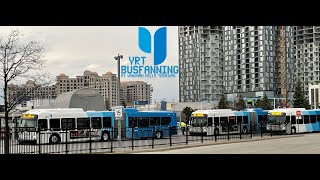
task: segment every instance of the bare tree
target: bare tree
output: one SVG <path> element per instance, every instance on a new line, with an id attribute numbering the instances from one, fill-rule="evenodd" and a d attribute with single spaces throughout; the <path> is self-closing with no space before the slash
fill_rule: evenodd
<path id="1" fill-rule="evenodd" d="M 3 84 L 3 94 L 5 117 L 5 154 L 9 154 L 9 135 L 10 135 L 8 123 L 9 115 L 17 104 L 21 103 L 27 96 L 30 96 L 30 93 L 42 85 L 48 84 L 52 81 L 48 73 L 41 73 L 41 71 L 44 67 L 46 61 L 44 58 L 44 48 L 39 42 L 22 40 L 22 34 L 17 30 L 12 30 L 8 35 L 4 37 L 0 36 L 0 77 Z M 37 85 L 34 89 L 26 91 L 18 95 L 14 98 L 9 99 L 8 92 L 8 86 L 9 82 L 16 81 L 22 79 L 31 80 Z"/>

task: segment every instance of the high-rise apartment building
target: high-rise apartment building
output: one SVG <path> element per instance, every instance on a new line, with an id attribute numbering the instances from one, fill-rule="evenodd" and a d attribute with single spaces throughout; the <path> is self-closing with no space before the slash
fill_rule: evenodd
<path id="1" fill-rule="evenodd" d="M 262 97 L 265 95 L 270 98 L 288 98 L 292 97 L 293 93 L 294 66 L 293 35 L 292 27 L 286 26 L 224 26 L 224 68 L 225 74 L 224 78 L 225 92 L 228 100 L 233 100 L 241 95 L 244 97 Z"/>
<path id="2" fill-rule="evenodd" d="M 129 106 L 133 106 L 135 100 L 136 101 L 145 101 L 152 102 L 152 96 L 151 94 L 153 90 L 151 85 L 146 82 L 142 81 L 124 81 L 122 82 L 121 83 L 121 87 L 120 92 L 121 96 L 121 101 L 123 101 Z"/>
<path id="3" fill-rule="evenodd" d="M 179 80 L 179 102 L 190 102 L 219 100 L 223 92 L 223 26 L 178 26 L 179 40 L 179 73 L 180 71 Z"/>
<path id="4" fill-rule="evenodd" d="M 295 55 L 294 53 L 295 59 L 295 72 L 297 79 L 295 80 L 300 80 L 303 84 L 306 98 L 309 96 L 308 89 L 310 85 L 318 85 L 320 81 L 320 58 L 319 54 L 320 50 L 320 26 L 294 26 L 294 41 Z"/>

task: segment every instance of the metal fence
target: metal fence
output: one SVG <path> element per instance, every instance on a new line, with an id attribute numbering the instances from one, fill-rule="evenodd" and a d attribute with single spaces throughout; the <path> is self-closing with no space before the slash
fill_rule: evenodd
<path id="1" fill-rule="evenodd" d="M 213 134 L 208 133 L 206 127 L 199 127 L 198 133 L 190 132 L 190 128 L 185 128 L 185 130 L 175 127 L 165 127 L 160 130 L 155 127 L 147 128 L 121 128 L 121 133 L 118 133 L 118 128 L 113 128 L 107 132 L 107 138 L 101 136 L 101 131 L 95 129 L 69 130 L 67 129 L 53 132 L 49 130 L 18 128 L 11 132 L 9 138 L 9 154 L 67 154 L 90 153 L 98 153 L 133 150 L 160 147 L 168 147 L 181 144 L 187 145 L 197 143 L 202 143 L 210 141 L 214 142 L 223 141 L 235 141 L 243 139 L 248 139 L 272 136 L 285 135 L 271 130 L 266 131 L 265 124 L 260 124 L 259 126 L 251 125 L 245 131 L 242 124 L 220 124 L 221 130 L 213 133 Z M 0 154 L 4 154 L 4 146 L 5 132 L 0 132 Z"/>

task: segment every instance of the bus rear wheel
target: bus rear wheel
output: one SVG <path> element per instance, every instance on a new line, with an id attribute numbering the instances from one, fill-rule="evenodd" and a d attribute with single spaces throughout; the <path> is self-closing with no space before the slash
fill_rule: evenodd
<path id="1" fill-rule="evenodd" d="M 52 144 L 58 144 L 56 143 L 60 142 L 60 136 L 57 134 L 52 134 L 50 138 L 49 139 L 49 143 Z"/>
<path id="2" fill-rule="evenodd" d="M 104 141 L 108 141 L 109 140 L 109 136 L 108 132 L 103 132 L 102 137 L 101 135 L 101 140 Z"/>
<path id="3" fill-rule="evenodd" d="M 162 138 L 162 132 L 161 131 L 157 131 L 155 137 L 156 135 L 157 140 L 158 139 Z"/>

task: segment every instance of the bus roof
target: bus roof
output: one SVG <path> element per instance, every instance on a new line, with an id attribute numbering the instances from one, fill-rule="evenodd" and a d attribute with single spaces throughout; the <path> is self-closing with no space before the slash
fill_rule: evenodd
<path id="1" fill-rule="evenodd" d="M 192 115 L 197 114 L 207 114 L 209 116 L 234 116 L 234 112 L 230 109 L 214 109 L 210 110 L 198 110 L 192 113 Z"/>
<path id="2" fill-rule="evenodd" d="M 58 108 L 54 109 L 33 109 L 26 112 L 24 114 L 40 113 L 47 112 L 58 112 L 56 113 L 65 112 L 63 113 L 68 112 L 83 112 L 85 111 L 81 108 Z"/>
<path id="3" fill-rule="evenodd" d="M 283 112 L 287 114 L 290 113 L 293 115 L 295 115 L 297 110 L 303 111 L 307 110 L 304 108 L 281 108 L 277 109 L 274 109 L 269 111 L 268 113 L 277 112 Z"/>

